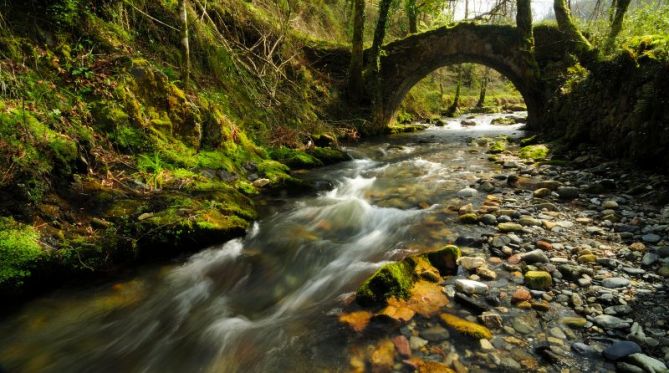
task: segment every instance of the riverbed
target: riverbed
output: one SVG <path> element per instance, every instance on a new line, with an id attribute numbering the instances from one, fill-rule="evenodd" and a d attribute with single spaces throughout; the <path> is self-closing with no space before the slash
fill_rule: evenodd
<path id="1" fill-rule="evenodd" d="M 34 300 L 0 323 L 0 364 L 9 371 L 30 372 L 280 372 L 349 371 L 353 352 L 395 333 L 426 340 L 426 344 L 412 350 L 423 359 L 445 362 L 456 370 L 559 370 L 614 369 L 613 363 L 599 357 L 596 342 L 588 353 L 572 352 L 571 344 L 584 340 L 581 330 L 559 323 L 564 317 L 582 318 L 570 305 L 571 295 L 563 305 L 556 297 L 578 292 L 533 293 L 533 297 L 555 303 L 549 312 L 511 308 L 503 314 L 506 326 L 493 341 L 496 359 L 482 358 L 479 343 L 453 333 L 433 342 L 420 337 L 425 330 L 437 327 L 437 321 L 417 320 L 399 330 L 359 335 L 338 322 L 338 316 L 347 309 L 356 287 L 384 263 L 455 243 L 464 248 L 464 255 L 489 257 L 488 251 L 481 248 L 495 232 L 486 224 L 462 224 L 454 207 L 481 205 L 489 194 L 497 194 L 505 208 L 523 212 L 522 200 L 530 201 L 531 187 L 509 186 L 508 176 L 525 166 L 491 161 L 487 145 L 500 135 L 516 138 L 523 137 L 522 124 L 498 126 L 489 123 L 503 114 L 470 117 L 477 125 L 461 126 L 462 118 L 447 121 L 445 126 L 367 141 L 348 147 L 351 161 L 303 173 L 299 176 L 322 191 L 302 197 L 275 197 L 262 202 L 263 217 L 243 237 L 208 248 L 184 260 L 142 270 L 140 275 L 96 286 L 61 290 Z M 511 250 L 530 251 L 523 236 L 569 236 L 565 214 L 536 210 L 537 219 L 555 222 L 559 229 L 537 226 L 511 236 L 504 246 Z M 512 270 L 504 271 L 500 260 L 494 266 L 498 278 L 487 282 L 496 292 L 501 307 L 505 300 L 499 296 L 523 282 Z M 467 308 L 452 301 L 448 309 L 466 316 Z M 648 280 L 648 289 L 662 289 L 655 278 Z M 565 355 L 563 365 L 556 365 L 550 357 Z M 398 359 L 391 369 L 410 369 Z M 449 281 L 444 288 L 447 293 L 454 287 Z"/>

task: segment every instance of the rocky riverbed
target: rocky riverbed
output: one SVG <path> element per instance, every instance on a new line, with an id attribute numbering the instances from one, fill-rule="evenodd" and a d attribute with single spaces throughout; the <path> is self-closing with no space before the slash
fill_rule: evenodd
<path id="1" fill-rule="evenodd" d="M 347 297 L 338 321 L 351 329 L 350 370 L 439 372 L 498 371 L 543 371 L 580 372 L 585 371 L 668 372 L 669 351 L 669 214 L 667 177 L 605 161 L 591 148 L 561 155 L 570 161 L 538 161 L 527 157 L 528 150 L 513 146 L 498 146 L 504 139 L 474 138 L 470 143 L 469 153 L 489 153 L 488 160 L 498 165 L 496 172 L 477 179 L 457 193 L 457 198 L 436 207 L 456 216 L 458 224 L 478 226 L 477 235 L 460 235 L 450 243 L 457 245 L 410 256 L 400 262 L 383 267 L 358 289 L 357 297 Z"/>

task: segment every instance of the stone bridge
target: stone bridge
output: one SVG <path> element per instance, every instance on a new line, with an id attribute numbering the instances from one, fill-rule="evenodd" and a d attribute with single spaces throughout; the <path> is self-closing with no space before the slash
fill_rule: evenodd
<path id="1" fill-rule="evenodd" d="M 450 27 L 444 27 L 427 32 L 411 36 L 384 46 L 381 55 L 380 81 L 383 100 L 373 109 L 374 127 L 378 129 L 385 128 L 391 121 L 405 96 L 416 83 L 438 68 L 453 64 L 468 63 L 482 64 L 496 70 L 511 81 L 522 95 L 528 108 L 528 122 L 530 126 L 540 116 L 544 105 L 542 86 L 534 60 L 527 51 L 520 33 L 513 26 L 477 25 L 466 23 Z"/>

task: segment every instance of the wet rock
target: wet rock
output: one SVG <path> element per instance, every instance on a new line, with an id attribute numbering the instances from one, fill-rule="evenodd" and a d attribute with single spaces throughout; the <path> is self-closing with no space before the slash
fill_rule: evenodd
<path id="1" fill-rule="evenodd" d="M 523 254 L 521 254 L 521 260 L 529 264 L 540 263 L 547 263 L 550 261 L 549 260 L 545 253 L 541 250 L 537 249 Z"/>
<path id="2" fill-rule="evenodd" d="M 413 350 L 418 350 L 428 344 L 428 341 L 424 339 L 417 336 L 411 336 L 409 340 L 410 349 Z"/>
<path id="3" fill-rule="evenodd" d="M 657 243 L 661 240 L 661 236 L 658 235 L 653 233 L 649 233 L 642 236 L 642 240 L 647 243 L 653 244 Z"/>
<path id="4" fill-rule="evenodd" d="M 623 362 L 618 362 L 616 365 L 616 371 L 622 373 L 645 373 L 644 369 L 635 365 L 629 363 Z"/>
<path id="5" fill-rule="evenodd" d="M 266 186 L 270 184 L 271 182 L 269 179 L 265 178 L 258 178 L 252 182 L 252 185 L 257 188 L 261 188 Z"/>
<path id="6" fill-rule="evenodd" d="M 539 188 L 533 192 L 533 196 L 537 198 L 544 198 L 551 195 L 551 190 L 547 188 Z"/>
<path id="7" fill-rule="evenodd" d="M 433 342 L 440 342 L 449 338 L 449 334 L 448 330 L 443 327 L 439 325 L 437 325 L 424 330 L 419 333 L 420 337 L 428 341 Z"/>
<path id="8" fill-rule="evenodd" d="M 585 326 L 588 322 L 585 318 L 577 317 L 563 317 L 560 321 L 562 324 L 571 328 L 581 328 Z"/>
<path id="9" fill-rule="evenodd" d="M 523 226 L 519 224 L 515 223 L 507 222 L 503 222 L 505 223 L 499 223 L 498 225 L 498 229 L 503 232 L 520 232 L 523 230 Z"/>
<path id="10" fill-rule="evenodd" d="M 469 336 L 478 339 L 492 339 L 492 334 L 489 329 L 482 325 L 475 323 L 471 322 L 451 314 L 444 313 L 439 316 L 441 320 L 448 328 L 452 329 L 461 334 Z"/>
<path id="11" fill-rule="evenodd" d="M 490 310 L 490 307 L 483 302 L 473 298 L 465 294 L 461 293 L 456 293 L 454 296 L 456 302 L 457 302 L 465 307 L 475 313 L 482 313 Z"/>
<path id="12" fill-rule="evenodd" d="M 495 225 L 498 223 L 497 219 L 494 215 L 490 214 L 483 214 L 479 219 L 479 221 L 486 225 Z"/>
<path id="13" fill-rule="evenodd" d="M 593 318 L 593 322 L 599 326 L 606 329 L 626 329 L 630 327 L 630 324 L 626 321 L 617 317 L 609 315 L 600 315 Z"/>
<path id="14" fill-rule="evenodd" d="M 491 343 L 491 342 L 486 339 L 480 339 L 479 342 L 480 342 L 480 346 L 483 351 L 491 351 L 495 350 L 495 348 Z"/>
<path id="15" fill-rule="evenodd" d="M 602 203 L 602 208 L 605 209 L 618 209 L 619 206 L 617 202 L 613 200 L 607 200 Z"/>
<path id="16" fill-rule="evenodd" d="M 549 289 L 552 285 L 552 278 L 549 272 L 542 271 L 529 271 L 525 273 L 524 278 L 526 286 L 531 289 L 540 290 L 545 290 Z"/>
<path id="17" fill-rule="evenodd" d="M 597 354 L 597 351 L 592 347 L 584 343 L 580 342 L 576 342 L 571 345 L 572 350 L 576 352 L 581 355 L 593 355 Z"/>
<path id="18" fill-rule="evenodd" d="M 356 302 L 364 307 L 384 304 L 389 297 L 408 298 L 410 289 L 413 284 L 412 276 L 413 272 L 411 266 L 406 262 L 398 262 L 384 265 L 361 285 L 356 292 Z"/>
<path id="19" fill-rule="evenodd" d="M 395 336 L 392 340 L 393 343 L 397 352 L 401 357 L 405 358 L 409 358 L 411 355 L 411 349 L 410 344 L 408 340 L 405 336 L 401 335 L 397 336 Z"/>
<path id="20" fill-rule="evenodd" d="M 534 328 L 526 322 L 523 318 L 518 317 L 513 319 L 512 324 L 513 329 L 522 334 L 529 334 L 533 332 Z"/>
<path id="21" fill-rule="evenodd" d="M 461 198 L 470 198 L 475 196 L 479 193 L 478 192 L 476 189 L 467 187 L 468 188 L 464 188 L 457 192 L 457 196 Z"/>
<path id="22" fill-rule="evenodd" d="M 483 283 L 471 280 L 465 279 L 457 279 L 455 282 L 455 286 L 457 290 L 470 295 L 475 294 L 487 294 L 489 290 L 489 286 Z"/>
<path id="23" fill-rule="evenodd" d="M 542 224 L 541 220 L 528 216 L 522 216 L 518 221 L 519 224 L 525 226 L 539 226 Z"/>
<path id="24" fill-rule="evenodd" d="M 457 261 L 461 255 L 461 250 L 457 246 L 453 245 L 448 245 L 437 251 L 431 252 L 426 254 L 428 259 L 432 265 L 438 269 L 441 275 L 453 275 L 457 273 L 458 266 Z"/>
<path id="25" fill-rule="evenodd" d="M 557 193 L 561 199 L 573 199 L 579 196 L 579 189 L 575 187 L 567 186 L 562 186 L 557 189 Z"/>
<path id="26" fill-rule="evenodd" d="M 531 293 L 527 289 L 523 287 L 518 287 L 514 292 L 512 296 L 512 303 L 519 303 L 521 302 L 528 301 L 533 298 L 532 297 Z"/>
<path id="27" fill-rule="evenodd" d="M 481 267 L 485 266 L 486 262 L 484 258 L 480 257 L 462 257 L 457 260 L 459 265 L 466 269 L 466 270 L 471 271 Z"/>
<path id="28" fill-rule="evenodd" d="M 642 368 L 645 372 L 654 373 L 665 373 L 668 371 L 666 365 L 662 362 L 649 356 L 642 353 L 636 353 L 629 356 L 629 361 L 634 364 Z"/>
<path id="29" fill-rule="evenodd" d="M 644 266 L 650 266 L 654 264 L 659 260 L 659 256 L 653 253 L 645 253 L 643 257 L 642 256 L 641 264 Z"/>
<path id="30" fill-rule="evenodd" d="M 602 281 L 602 286 L 613 289 L 626 287 L 630 285 L 630 280 L 620 277 L 615 277 L 611 278 L 607 278 Z"/>
<path id="31" fill-rule="evenodd" d="M 486 280 L 495 280 L 497 277 L 497 273 L 494 271 L 486 267 L 478 267 L 476 271 L 477 275 Z"/>
<path id="32" fill-rule="evenodd" d="M 496 312 L 489 311 L 487 312 L 483 312 L 479 317 L 483 324 L 489 328 L 494 329 L 498 329 L 502 328 L 502 319 L 501 315 Z"/>
<path id="33" fill-rule="evenodd" d="M 617 361 L 626 357 L 632 354 L 642 352 L 640 346 L 636 343 L 629 341 L 617 341 L 603 351 L 602 354 L 607 360 L 613 361 Z"/>
<path id="34" fill-rule="evenodd" d="M 552 251 L 553 249 L 553 245 L 550 243 L 546 241 L 540 240 L 541 241 L 537 241 L 536 244 L 537 248 L 538 248 L 545 251 Z"/>

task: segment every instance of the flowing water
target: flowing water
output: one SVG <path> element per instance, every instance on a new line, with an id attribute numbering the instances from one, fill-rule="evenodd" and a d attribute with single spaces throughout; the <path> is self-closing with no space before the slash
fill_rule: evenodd
<path id="1" fill-rule="evenodd" d="M 328 187 L 317 195 L 267 201 L 265 218 L 254 224 L 246 236 L 205 250 L 180 263 L 143 270 L 141 275 L 124 281 L 81 290 L 63 290 L 34 301 L 0 323 L 0 364 L 10 371 L 69 372 L 196 372 L 346 371 L 347 367 L 346 347 L 349 335 L 335 320 L 343 300 L 369 275 L 384 262 L 443 245 L 462 237 L 475 236 L 477 227 L 458 225 L 443 211 L 459 190 L 490 174 L 495 166 L 486 160 L 485 150 L 467 145 L 473 136 L 520 135 L 519 125 L 499 127 L 490 125 L 490 120 L 500 115 L 479 115 L 475 119 L 479 125 L 463 128 L 456 119 L 441 127 L 433 127 L 421 133 L 399 135 L 357 145 L 349 149 L 355 160 L 306 173 L 303 178 Z"/>

